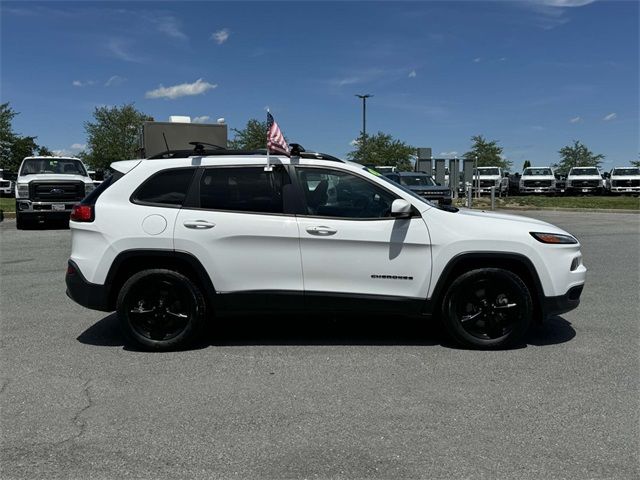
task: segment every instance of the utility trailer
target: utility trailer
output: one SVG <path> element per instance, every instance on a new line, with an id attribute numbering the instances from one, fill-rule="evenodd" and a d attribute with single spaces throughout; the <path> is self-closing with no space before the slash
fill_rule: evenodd
<path id="1" fill-rule="evenodd" d="M 194 149 L 192 142 L 215 146 L 226 149 L 227 145 L 228 128 L 223 119 L 218 120 L 218 123 L 213 124 L 191 123 L 189 117 L 178 117 L 178 120 L 168 122 L 148 121 L 143 123 L 140 135 L 140 158 L 149 158 L 170 150 L 190 150 Z"/>

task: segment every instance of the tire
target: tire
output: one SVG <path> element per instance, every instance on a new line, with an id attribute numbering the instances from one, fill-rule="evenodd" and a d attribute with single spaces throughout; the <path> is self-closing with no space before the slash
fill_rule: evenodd
<path id="1" fill-rule="evenodd" d="M 27 225 L 27 224 L 23 216 L 18 213 L 16 213 L 16 229 L 21 230 L 22 230 L 26 229 Z"/>
<path id="2" fill-rule="evenodd" d="M 465 347 L 489 349 L 512 346 L 520 342 L 530 325 L 532 316 L 532 300 L 530 292 L 520 277 L 510 271 L 496 268 L 483 268 L 464 273 L 453 282 L 446 292 L 442 306 L 442 318 L 445 328 L 454 341 Z"/>
<path id="3" fill-rule="evenodd" d="M 121 328 L 127 339 L 148 350 L 165 351 L 187 348 L 200 338 L 203 328 L 206 310 L 204 298 L 198 286 L 187 277 L 173 270 L 161 269 L 151 269 L 139 272 L 130 277 L 121 288 L 117 300 L 117 313 Z"/>

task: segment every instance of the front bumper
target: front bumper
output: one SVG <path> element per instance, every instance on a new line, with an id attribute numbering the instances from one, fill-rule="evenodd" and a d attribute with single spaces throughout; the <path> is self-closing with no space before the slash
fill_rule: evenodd
<path id="1" fill-rule="evenodd" d="M 68 202 L 70 201 L 52 202 L 33 201 L 21 198 L 16 198 L 16 212 L 28 214 L 29 213 L 34 213 L 46 215 L 46 214 L 55 213 L 57 214 L 64 213 L 70 214 L 73 206 L 79 202 L 77 201 Z"/>
<path id="2" fill-rule="evenodd" d="M 640 186 L 638 187 L 611 187 L 610 191 L 613 193 L 640 193 Z"/>
<path id="3" fill-rule="evenodd" d="M 518 190 L 522 193 L 555 193 L 556 189 L 553 187 L 525 187 L 521 186 Z"/>
<path id="4" fill-rule="evenodd" d="M 80 305 L 89 309 L 109 312 L 114 310 L 109 304 L 108 290 L 106 285 L 94 284 L 87 281 L 76 264 L 71 260 L 69 260 L 65 281 L 67 287 L 66 292 L 67 296 Z"/>
<path id="5" fill-rule="evenodd" d="M 564 295 L 552 297 L 544 297 L 542 303 L 542 310 L 543 318 L 547 318 L 553 315 L 559 315 L 573 310 L 579 306 L 580 302 L 580 297 L 584 287 L 584 283 L 571 287 Z"/>

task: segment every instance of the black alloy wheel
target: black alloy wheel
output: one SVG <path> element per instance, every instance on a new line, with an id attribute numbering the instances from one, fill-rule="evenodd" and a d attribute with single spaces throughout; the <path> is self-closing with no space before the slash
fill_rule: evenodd
<path id="1" fill-rule="evenodd" d="M 175 271 L 162 269 L 140 271 L 132 276 L 123 286 L 118 297 L 117 310 L 122 328 L 127 337 L 142 346 L 154 350 L 171 350 L 188 346 L 196 339 L 204 322 L 205 304 L 200 290 L 189 278 Z"/>
<path id="2" fill-rule="evenodd" d="M 529 327 L 532 315 L 532 300 L 528 288 L 518 276 L 507 270 L 492 268 L 484 268 L 465 273 L 456 279 L 448 290 L 443 303 L 443 318 L 447 329 L 451 336 L 459 343 L 466 346 L 478 348 L 499 348 L 514 344 L 521 340 Z"/>

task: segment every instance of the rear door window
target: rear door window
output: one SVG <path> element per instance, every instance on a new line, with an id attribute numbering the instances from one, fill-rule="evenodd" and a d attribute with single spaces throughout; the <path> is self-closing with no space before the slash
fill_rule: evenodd
<path id="1" fill-rule="evenodd" d="M 224 167 L 208 168 L 204 171 L 200 181 L 200 208 L 216 210 L 278 214 L 284 213 L 284 200 L 283 189 L 291 183 L 288 173 L 282 166 L 274 166 L 271 172 L 264 171 L 264 167 Z"/>

